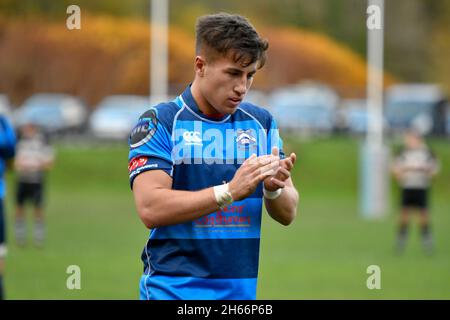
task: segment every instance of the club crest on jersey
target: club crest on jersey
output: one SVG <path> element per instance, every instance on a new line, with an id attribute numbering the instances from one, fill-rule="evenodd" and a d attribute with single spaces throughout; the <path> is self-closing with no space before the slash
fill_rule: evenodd
<path id="1" fill-rule="evenodd" d="M 157 125 L 158 121 L 157 119 L 155 110 L 151 109 L 145 113 L 140 117 L 139 121 L 132 131 L 130 137 L 130 148 L 136 148 L 143 145 L 149 141 L 153 137 L 157 130 Z"/>
<path id="2" fill-rule="evenodd" d="M 238 129 L 236 133 L 237 135 L 236 141 L 238 146 L 239 147 L 243 148 L 247 148 L 256 144 L 256 139 L 253 135 L 251 131 L 251 129 L 246 130 Z"/>

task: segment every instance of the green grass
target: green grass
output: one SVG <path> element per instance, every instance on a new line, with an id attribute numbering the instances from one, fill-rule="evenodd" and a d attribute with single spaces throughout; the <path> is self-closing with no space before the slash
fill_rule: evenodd
<path id="1" fill-rule="evenodd" d="M 450 299 L 450 203 L 448 194 L 450 190 L 450 149 L 447 141 L 433 141 L 432 145 L 442 162 L 442 171 L 435 181 L 432 196 L 432 223 L 437 249 L 434 256 L 426 256 L 422 251 L 417 224 L 413 224 L 407 250 L 402 257 L 393 254 L 397 214 L 396 204 L 398 191 L 392 184 L 391 208 L 384 219 L 370 222 L 361 218 L 358 211 L 358 163 L 359 141 L 350 139 L 336 138 L 299 142 L 292 137 L 285 139 L 286 151 L 296 151 L 298 159 L 293 175 L 294 182 L 301 194 L 297 220 L 289 227 L 283 227 L 264 215 L 262 233 L 258 299 Z M 42 250 L 31 245 L 20 249 L 13 242 L 13 174 L 8 175 L 10 190 L 7 201 L 8 217 L 9 254 L 6 260 L 5 283 L 8 299 L 137 299 L 139 278 L 142 271 L 140 255 L 148 233 L 136 214 L 132 194 L 129 189 L 127 175 L 127 147 L 123 146 L 80 148 L 59 145 L 56 166 L 50 174 L 47 193 L 47 243 Z M 78 265 L 81 269 L 81 290 L 67 290 L 66 285 L 67 275 L 66 270 L 69 265 Z M 366 286 L 367 275 L 366 270 L 369 265 L 378 265 L 381 269 L 381 290 L 369 290 Z"/>

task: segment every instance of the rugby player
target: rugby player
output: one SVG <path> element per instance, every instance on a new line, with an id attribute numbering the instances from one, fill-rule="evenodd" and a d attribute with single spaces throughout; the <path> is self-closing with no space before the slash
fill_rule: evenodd
<path id="1" fill-rule="evenodd" d="M 35 125 L 31 123 L 26 123 L 21 128 L 14 164 L 17 174 L 15 232 L 17 244 L 23 247 L 26 243 L 25 205 L 28 200 L 33 204 L 34 210 L 34 244 L 38 247 L 42 247 L 44 242 L 45 230 L 44 205 L 43 204 L 44 197 L 45 177 L 48 170 L 52 167 L 54 160 L 54 152 L 47 136 Z"/>
<path id="2" fill-rule="evenodd" d="M 286 157 L 275 121 L 267 110 L 243 101 L 253 81 L 255 74 L 265 64 L 268 42 L 260 37 L 248 20 L 241 16 L 222 13 L 199 17 L 196 27 L 196 55 L 194 65 L 194 81 L 173 101 L 159 104 L 142 115 L 130 136 L 129 175 L 138 214 L 147 228 L 152 229 L 142 254 L 144 269 L 140 282 L 140 299 L 256 299 L 262 205 L 263 200 L 270 216 L 283 225 L 289 225 L 296 216 L 298 194 L 289 175 L 297 159 L 294 153 Z"/>
<path id="3" fill-rule="evenodd" d="M 431 177 L 435 175 L 438 171 L 439 165 L 437 160 L 418 133 L 413 130 L 408 130 L 404 136 L 404 148 L 397 156 L 393 165 L 392 170 L 401 187 L 401 215 L 400 219 L 396 246 L 396 250 L 399 254 L 403 252 L 406 244 L 410 216 L 414 209 L 420 213 L 420 224 L 423 246 L 427 253 L 431 254 L 433 250 L 433 242 L 429 219 L 429 191 L 431 184 Z"/>

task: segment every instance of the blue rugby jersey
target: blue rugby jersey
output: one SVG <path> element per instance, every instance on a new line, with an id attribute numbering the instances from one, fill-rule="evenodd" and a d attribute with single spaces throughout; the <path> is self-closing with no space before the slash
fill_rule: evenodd
<path id="1" fill-rule="evenodd" d="M 186 223 L 155 228 L 150 231 L 150 235 L 141 257 L 144 264 L 144 271 L 140 283 L 140 299 L 255 299 L 257 282 L 259 254 L 262 201 L 262 182 L 253 194 L 241 201 L 237 201 L 223 209 Z M 173 189 L 192 191 L 196 191 L 231 181 L 237 169 L 253 153 L 259 156 L 271 153 L 272 146 L 278 146 L 280 150 L 280 157 L 284 158 L 281 141 L 275 121 L 268 111 L 246 102 L 241 103 L 234 114 L 217 119 L 201 114 L 189 87 L 172 102 L 159 104 L 142 115 L 130 136 L 129 173 L 131 187 L 136 176 L 148 170 L 163 170 L 173 178 Z"/>
<path id="2" fill-rule="evenodd" d="M 13 128 L 9 122 L 4 116 L 0 115 L 0 199 L 3 199 L 5 195 L 5 188 L 6 190 L 4 179 L 4 173 L 6 169 L 6 161 L 14 157 L 15 151 L 16 138 L 15 133 Z"/>

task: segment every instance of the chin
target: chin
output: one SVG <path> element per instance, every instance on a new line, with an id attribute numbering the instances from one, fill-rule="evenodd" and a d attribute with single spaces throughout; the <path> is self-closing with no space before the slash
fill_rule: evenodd
<path id="1" fill-rule="evenodd" d="M 238 105 L 234 104 L 228 104 L 230 103 L 226 104 L 225 104 L 224 108 L 224 112 L 229 113 L 227 114 L 231 114 L 233 113 L 238 109 L 241 104 L 242 103 L 236 104 Z"/>
<path id="2" fill-rule="evenodd" d="M 238 107 L 238 106 L 236 107 L 227 107 L 223 110 L 225 111 L 221 113 L 225 114 L 231 114 L 235 113 Z"/>

